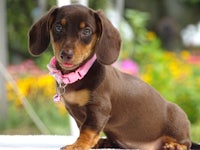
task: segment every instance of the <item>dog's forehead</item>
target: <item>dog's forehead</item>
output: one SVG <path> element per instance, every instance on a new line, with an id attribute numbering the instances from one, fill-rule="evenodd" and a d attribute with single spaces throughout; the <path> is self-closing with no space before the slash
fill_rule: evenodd
<path id="1" fill-rule="evenodd" d="M 85 21 L 83 22 L 95 23 L 94 13 L 95 12 L 90 9 L 86 7 L 79 5 L 67 5 L 69 6 L 64 6 L 60 8 L 59 7 L 57 18 L 59 20 L 66 20 L 63 22 L 67 22 L 69 21 L 75 23 L 77 23 L 81 21 L 81 22 Z"/>

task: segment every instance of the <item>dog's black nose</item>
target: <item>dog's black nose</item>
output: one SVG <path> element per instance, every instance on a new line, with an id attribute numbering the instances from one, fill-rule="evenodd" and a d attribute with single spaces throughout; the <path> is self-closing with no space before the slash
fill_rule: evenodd
<path id="1" fill-rule="evenodd" d="M 68 49 L 70 50 L 61 50 L 60 54 L 60 58 L 64 61 L 68 61 L 72 58 L 74 53 L 72 49 Z"/>

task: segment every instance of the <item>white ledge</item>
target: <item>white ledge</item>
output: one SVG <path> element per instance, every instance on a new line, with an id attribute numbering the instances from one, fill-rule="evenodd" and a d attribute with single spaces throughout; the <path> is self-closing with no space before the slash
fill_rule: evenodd
<path id="1" fill-rule="evenodd" d="M 69 136 L 51 135 L 0 135 L 0 150 L 39 150 L 58 150 L 62 147 L 66 145 L 74 143 L 76 139 L 77 138 L 73 136 Z"/>

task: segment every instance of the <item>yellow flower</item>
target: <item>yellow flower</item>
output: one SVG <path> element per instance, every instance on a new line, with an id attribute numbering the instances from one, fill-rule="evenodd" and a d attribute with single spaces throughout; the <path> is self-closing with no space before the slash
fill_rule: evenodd
<path id="1" fill-rule="evenodd" d="M 150 84 L 152 81 L 152 76 L 151 78 L 150 74 L 144 73 L 146 74 L 141 75 L 141 79 Z"/>
<path id="2" fill-rule="evenodd" d="M 146 37 L 149 41 L 151 41 L 155 39 L 156 37 L 156 36 L 155 32 L 149 31 L 148 30 Z"/>
<path id="3" fill-rule="evenodd" d="M 16 90 L 19 90 L 19 93 L 14 93 L 17 91 L 13 90 L 13 88 L 9 83 L 6 85 L 7 91 L 7 99 L 11 101 L 16 101 L 14 102 L 18 104 L 17 105 L 21 103 L 20 100 L 20 94 L 21 94 L 26 97 L 42 97 L 42 99 L 47 99 L 52 98 L 56 91 L 56 88 L 54 79 L 49 75 L 43 75 L 41 76 L 27 76 L 23 78 L 18 79 L 16 82 L 18 87 L 15 88 L 19 88 Z"/>
<path id="4" fill-rule="evenodd" d="M 36 88 L 40 89 L 42 93 L 40 93 L 44 95 L 43 96 L 47 97 L 51 97 L 55 94 L 56 90 L 56 83 L 54 79 L 49 75 L 44 75 L 39 78 L 38 79 L 36 83 L 35 88 Z"/>
<path id="5" fill-rule="evenodd" d="M 25 96 L 27 96 L 31 94 L 32 90 L 31 91 L 32 87 L 37 80 L 35 77 L 31 76 L 30 77 L 22 78 L 24 79 L 19 79 L 17 82 L 18 87 L 22 95 L 23 94 Z"/>
<path id="6" fill-rule="evenodd" d="M 65 107 L 63 103 L 56 103 L 57 108 L 58 107 L 60 114 L 65 115 L 66 113 L 67 112 Z"/>
<path id="7" fill-rule="evenodd" d="M 141 79 L 150 84 L 151 84 L 152 80 L 153 80 L 152 76 L 152 72 L 153 70 L 152 65 L 146 65 L 145 68 L 145 72 L 144 73 L 140 75 Z"/>
<path id="8" fill-rule="evenodd" d="M 185 50 L 182 50 L 184 51 L 180 51 L 182 52 L 180 53 L 182 58 L 185 60 L 187 60 L 190 56 L 190 55 L 189 51 Z"/>
<path id="9" fill-rule="evenodd" d="M 169 63 L 169 67 L 168 65 L 169 70 L 171 73 L 173 78 L 175 78 L 177 80 L 185 78 L 188 76 L 192 73 L 192 69 L 187 63 L 182 60 L 178 58 L 176 58 L 174 57 Z"/>

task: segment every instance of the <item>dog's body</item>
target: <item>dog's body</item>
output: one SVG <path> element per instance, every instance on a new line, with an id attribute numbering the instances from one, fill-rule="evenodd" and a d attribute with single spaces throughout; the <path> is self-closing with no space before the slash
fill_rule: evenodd
<path id="1" fill-rule="evenodd" d="M 71 94 L 70 92 L 64 95 L 67 109 L 75 119 L 80 129 L 86 126 L 96 132 L 97 136 L 100 131 L 104 131 L 108 139 L 114 143 L 109 143 L 107 147 L 132 148 L 137 148 L 149 150 L 157 150 L 171 137 L 177 140 L 178 143 L 187 145 L 187 147 L 190 147 L 189 132 L 189 122 L 184 112 L 178 107 L 175 104 L 169 103 L 162 98 L 153 88 L 137 78 L 122 73 L 110 66 L 104 66 L 96 62 L 84 79 L 72 85 L 67 87 L 66 91 L 76 91 L 73 96 L 80 98 L 74 106 L 73 101 L 68 102 L 67 100 Z M 81 101 L 86 101 L 81 98 L 85 97 L 78 94 L 87 89 L 94 89 L 90 91 L 91 98 L 84 105 Z M 97 147 L 105 147 L 102 143 Z M 82 108 L 78 105 L 83 105 Z M 121 91 L 126 91 L 125 93 Z M 171 142 L 176 142 L 172 140 Z"/>
<path id="2" fill-rule="evenodd" d="M 29 40 L 30 52 L 34 55 L 38 55 L 46 49 L 51 39 L 56 61 L 56 68 L 62 72 L 62 74 L 67 74 L 72 72 L 89 61 L 95 54 L 97 59 L 84 77 L 74 82 L 64 86 L 64 92 L 61 96 L 69 113 L 74 117 L 80 130 L 80 136 L 74 144 L 63 147 L 68 150 L 75 149 L 86 150 L 90 148 L 137 148 L 147 150 L 166 150 L 170 149 L 179 150 L 184 150 L 189 149 L 191 145 L 189 132 L 190 124 L 185 113 L 176 105 L 168 102 L 154 89 L 139 79 L 126 74 L 122 73 L 110 65 L 118 58 L 121 40 L 118 32 L 101 12 L 89 9 L 80 5 L 71 5 L 58 8 L 52 8 L 48 13 L 32 26 L 29 34 L 30 38 Z M 101 132 L 104 132 L 108 139 L 99 139 Z M 57 83 L 58 86 L 63 86 L 63 83 Z"/>

